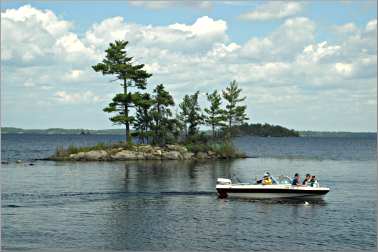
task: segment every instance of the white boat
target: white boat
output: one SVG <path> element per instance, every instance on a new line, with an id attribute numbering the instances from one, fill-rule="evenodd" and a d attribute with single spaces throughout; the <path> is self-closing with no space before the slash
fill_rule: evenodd
<path id="1" fill-rule="evenodd" d="M 262 199 L 285 198 L 320 198 L 327 194 L 331 190 L 326 187 L 320 187 L 318 184 L 316 187 L 306 186 L 295 186 L 290 184 L 290 179 L 279 180 L 275 180 L 275 183 L 270 185 L 257 184 L 239 183 L 232 183 L 231 179 L 218 178 L 216 188 L 218 194 L 220 198 L 234 197 L 238 197 L 256 199 Z"/>

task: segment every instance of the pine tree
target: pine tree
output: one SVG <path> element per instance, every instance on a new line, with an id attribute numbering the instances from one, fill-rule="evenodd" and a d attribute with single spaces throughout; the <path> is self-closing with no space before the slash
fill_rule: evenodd
<path id="1" fill-rule="evenodd" d="M 104 75 L 115 75 L 117 79 L 122 81 L 121 85 L 123 88 L 123 93 L 116 94 L 111 103 L 109 103 L 108 107 L 104 108 L 104 111 L 110 113 L 118 113 L 114 116 L 110 117 L 110 120 L 115 124 L 125 125 L 125 133 L 127 142 L 131 142 L 130 127 L 133 123 L 135 118 L 130 115 L 130 108 L 134 106 L 133 94 L 129 89 L 133 87 L 140 89 L 145 89 L 147 79 L 152 76 L 152 75 L 143 70 L 144 65 L 142 64 L 137 65 L 132 62 L 133 57 L 128 57 L 125 49 L 129 41 L 115 41 L 114 43 L 110 43 L 108 49 L 106 49 L 106 55 L 102 62 L 91 67 L 97 72 L 100 72 Z"/>
<path id="2" fill-rule="evenodd" d="M 198 102 L 199 90 L 192 95 L 185 95 L 182 102 L 179 106 L 181 110 L 180 115 L 181 119 L 183 122 L 187 136 L 193 136 L 197 134 L 198 132 L 198 127 L 203 121 L 203 117 L 201 113 L 201 109 Z"/>
<path id="3" fill-rule="evenodd" d="M 154 143 L 161 145 L 165 143 L 166 137 L 168 133 L 168 129 L 170 126 L 170 118 L 172 115 L 171 111 L 168 106 L 174 106 L 174 102 L 173 97 L 165 89 L 162 83 L 153 90 L 154 94 L 154 104 L 152 112 L 152 117 L 154 121 Z"/>
<path id="4" fill-rule="evenodd" d="M 138 131 L 138 135 L 142 143 L 148 143 L 149 141 L 148 137 L 150 136 L 149 131 L 152 126 L 152 116 L 150 112 L 150 108 L 151 108 L 154 102 L 150 95 L 151 94 L 145 93 L 143 94 L 137 93 L 134 96 L 134 101 L 136 108 L 136 119 L 134 124 L 134 128 Z"/>
<path id="5" fill-rule="evenodd" d="M 249 119 L 246 114 L 246 105 L 242 106 L 238 105 L 238 104 L 246 99 L 246 97 L 240 97 L 240 92 L 241 94 L 242 89 L 238 88 L 238 86 L 235 80 L 233 80 L 227 88 L 222 92 L 223 96 L 223 97 L 227 102 L 226 106 L 225 115 L 228 126 L 228 134 L 230 137 L 232 126 L 235 125 L 240 125 L 244 123 L 245 121 Z"/>
<path id="6" fill-rule="evenodd" d="M 221 108 L 222 101 L 220 100 L 222 99 L 220 94 L 219 94 L 217 90 L 214 90 L 214 92 L 210 94 L 207 93 L 207 98 L 210 103 L 210 107 L 203 110 L 207 113 L 206 114 L 205 121 L 207 125 L 211 126 L 212 130 L 212 134 L 214 138 L 215 136 L 217 126 L 218 127 L 225 126 L 224 122 L 226 118 L 225 117 L 225 112 L 226 111 Z"/>

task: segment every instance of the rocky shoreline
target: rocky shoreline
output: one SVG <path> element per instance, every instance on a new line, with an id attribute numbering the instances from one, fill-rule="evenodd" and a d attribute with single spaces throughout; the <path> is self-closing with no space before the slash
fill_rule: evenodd
<path id="1" fill-rule="evenodd" d="M 92 150 L 69 154 L 61 155 L 56 154 L 46 159 L 48 160 L 59 161 L 115 161 L 138 160 L 195 160 L 218 159 L 248 158 L 245 154 L 237 152 L 233 153 L 234 154 L 219 153 L 209 150 L 205 152 L 200 151 L 198 152 L 190 152 L 185 146 L 179 145 L 167 145 L 163 147 L 147 145 L 135 145 L 128 148 L 114 148 L 102 150 Z"/>

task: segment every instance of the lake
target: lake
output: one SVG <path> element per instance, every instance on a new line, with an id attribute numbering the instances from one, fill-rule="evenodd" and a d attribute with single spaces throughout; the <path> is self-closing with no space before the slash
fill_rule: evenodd
<path id="1" fill-rule="evenodd" d="M 233 141 L 238 148 L 254 158 L 225 161 L 138 161 L 116 162 L 89 162 L 85 163 L 40 161 L 33 160 L 51 155 L 58 146 L 79 145 L 90 145 L 100 142 L 110 143 L 122 140 L 122 136 L 114 135 L 16 135 L 2 135 L 2 160 L 9 162 L 2 165 L 2 248 L 10 250 L 39 249 L 75 249 L 82 248 L 96 250 L 199 250 L 203 251 L 218 250 L 226 251 L 241 250 L 308 250 L 326 251 L 337 250 L 376 250 L 376 204 L 377 182 L 376 137 L 358 138 L 270 138 L 248 137 L 237 138 Z M 216 178 L 235 176 L 248 183 L 267 171 L 278 176 L 282 174 L 292 176 L 296 171 L 303 177 L 307 172 L 316 175 L 320 184 L 331 188 L 330 193 L 322 200 L 305 205 L 302 200 L 262 200 L 218 199 L 215 190 Z M 25 161 L 19 164 L 16 160 Z"/>

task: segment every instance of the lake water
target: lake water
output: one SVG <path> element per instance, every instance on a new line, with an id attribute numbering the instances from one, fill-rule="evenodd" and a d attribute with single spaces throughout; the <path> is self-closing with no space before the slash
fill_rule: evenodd
<path id="1" fill-rule="evenodd" d="M 2 135 L 2 159 L 10 162 L 1 166 L 2 192 L 2 249 L 85 249 L 134 250 L 274 250 L 376 250 L 376 201 L 377 185 L 376 138 L 265 138 L 245 137 L 235 139 L 235 145 L 255 158 L 226 161 L 205 161 L 201 162 L 179 161 L 90 162 L 86 163 L 39 161 L 30 161 L 51 155 L 57 146 L 66 146 L 70 144 L 89 145 L 99 142 L 112 142 L 122 140 L 122 136 L 97 135 Z M 330 187 L 331 191 L 323 200 L 311 202 L 306 206 L 303 201 L 283 200 L 258 200 L 218 199 L 215 190 L 216 177 L 228 177 L 235 175 L 244 181 L 251 181 L 268 170 L 274 175 L 287 175 L 311 173 L 317 176 L 321 185 Z M 22 163 L 15 163 L 18 159 L 26 161 Z"/>

